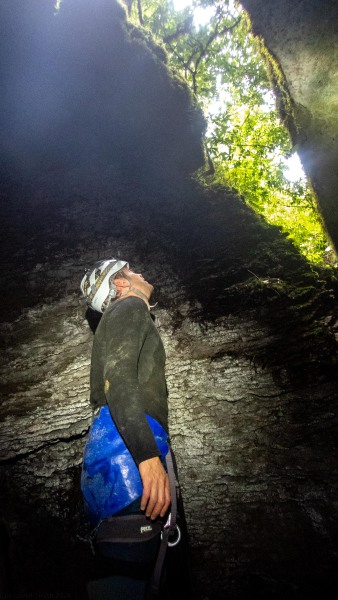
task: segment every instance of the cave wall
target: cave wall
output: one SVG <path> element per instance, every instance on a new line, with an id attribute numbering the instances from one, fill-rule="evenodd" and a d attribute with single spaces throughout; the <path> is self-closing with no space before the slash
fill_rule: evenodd
<path id="1" fill-rule="evenodd" d="M 204 161 L 201 137 L 205 122 L 201 112 L 194 104 L 187 86 L 177 77 L 168 75 L 165 52 L 147 36 L 127 22 L 124 8 L 115 0 L 70 0 L 63 2 L 57 14 L 54 8 L 55 0 L 1 0 L 0 7 L 1 15 L 0 32 L 2 43 L 0 62 L 0 74 L 5 89 L 0 99 L 2 133 L 0 147 L 0 171 L 3 177 L 67 169 L 81 165 L 88 167 L 94 164 L 117 164 L 128 172 L 138 171 L 153 177 L 160 175 L 186 174 L 198 168 Z"/>
<path id="2" fill-rule="evenodd" d="M 270 55 L 270 68 L 275 88 L 278 92 L 281 116 L 290 132 L 292 141 L 314 190 L 327 231 L 337 250 L 338 244 L 338 222 L 337 199 L 338 177 L 338 9 L 336 0 L 307 0 L 284 0 L 280 3 L 276 0 L 244 0 L 240 3 L 249 13 L 254 33 L 261 38 Z"/>
<path id="3" fill-rule="evenodd" d="M 85 100 L 70 105 L 71 140 L 56 127 L 47 142 L 36 118 L 37 131 L 32 143 L 27 129 L 18 134 L 15 154 L 9 150 L 10 135 L 4 139 L 1 220 L 5 234 L 0 260 L 2 268 L 1 321 L 0 507 L 5 534 L 0 536 L 0 591 L 10 596 L 86 598 L 85 583 L 100 576 L 100 569 L 85 539 L 88 533 L 79 490 L 81 459 L 91 417 L 88 404 L 91 333 L 79 287 L 84 269 L 102 256 L 115 255 L 125 258 L 155 284 L 154 311 L 166 349 L 171 439 L 177 458 L 191 541 L 194 600 L 245 600 L 255 594 L 270 600 L 307 600 L 313 592 L 329 599 L 337 594 L 337 352 L 337 283 L 334 271 L 311 268 L 281 232 L 253 214 L 235 192 L 220 187 L 201 189 L 187 174 L 203 161 L 200 136 L 204 123 L 183 87 L 169 77 L 163 61 L 140 33 L 142 42 L 118 10 L 113 16 L 116 51 L 109 54 L 119 84 L 110 98 L 105 114 L 131 133 L 123 142 L 112 134 L 99 159 L 90 132 L 96 132 L 97 116 L 90 120 L 94 88 L 79 41 L 73 40 Z M 68 45 L 70 41 L 71 8 L 100 7 L 87 32 L 98 27 L 98 13 L 106 24 L 113 2 L 81 3 L 69 0 L 66 25 Z M 23 66 L 37 38 L 29 34 L 17 50 L 16 60 Z M 59 79 L 59 94 L 62 99 L 75 93 L 72 78 Z M 166 93 L 174 85 L 168 111 L 179 110 L 180 119 L 171 122 L 168 136 Z M 130 107 L 119 96 L 118 89 L 131 88 L 136 76 L 138 95 L 129 95 Z M 102 104 L 108 92 L 100 77 L 93 99 Z M 86 43 L 86 55 L 103 56 L 94 35 L 91 44 Z M 147 78 L 135 75 L 135 59 L 148 65 Z M 5 127 L 13 133 L 14 117 L 22 111 L 20 103 Z M 162 108 L 154 112 L 153 89 L 163 90 L 156 98 Z M 13 28 L 18 27 L 16 15 L 7 13 Z M 13 85 L 8 83 L 6 98 L 14 98 Z M 23 31 L 33 32 L 25 14 Z M 54 49 L 59 33 L 51 33 Z M 32 103 L 24 111 L 41 110 Z M 133 137 L 133 127 L 143 123 Z M 127 57 L 119 70 L 120 56 Z M 27 84 L 19 77 L 24 93 Z M 143 92 L 147 101 L 138 103 Z"/>
<path id="4" fill-rule="evenodd" d="M 312 271 L 276 227 L 269 227 L 246 207 L 238 196 L 224 189 L 204 191 L 188 180 L 167 188 L 123 176 L 116 168 L 77 170 L 21 181 L 20 191 L 30 218 L 19 221 L 8 248 L 6 282 L 14 287 L 18 277 L 27 287 L 21 298 L 21 308 L 2 305 L 2 393 L 0 437 L 1 457 L 1 512 L 10 536 L 9 554 L 13 593 L 38 595 L 52 593 L 85 599 L 85 583 L 101 576 L 86 540 L 88 533 L 79 490 L 80 465 L 91 416 L 88 404 L 90 354 L 92 337 L 78 285 L 85 267 L 101 256 L 119 253 L 155 283 L 154 312 L 166 349 L 171 439 L 177 458 L 191 541 L 194 599 L 245 599 L 256 593 L 271 599 L 309 598 L 314 590 L 329 597 L 337 592 L 337 446 L 337 321 L 336 282 L 326 271 Z M 117 210 L 123 197 L 124 210 Z"/>

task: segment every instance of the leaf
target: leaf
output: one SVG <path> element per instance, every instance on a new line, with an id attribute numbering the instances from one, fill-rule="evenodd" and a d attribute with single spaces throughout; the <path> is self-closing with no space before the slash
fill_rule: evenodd
<path id="1" fill-rule="evenodd" d="M 248 204 L 269 222 L 279 226 L 291 238 L 308 260 L 319 262 L 327 259 L 325 249 L 329 244 L 319 214 L 316 200 L 306 181 L 290 182 L 287 178 L 284 158 L 297 151 L 297 146 L 292 146 L 286 129 L 281 121 L 258 42 L 252 35 L 246 13 L 236 4 L 227 0 L 195 0 L 182 10 L 176 11 L 172 0 L 142 0 L 142 10 L 144 26 L 149 29 L 158 41 L 165 45 L 172 69 L 186 80 L 208 120 L 208 131 L 205 142 L 215 171 L 213 181 L 237 189 Z M 197 26 L 194 17 L 198 10 L 200 14 L 209 15 L 202 26 Z M 137 12 L 133 11 L 134 19 L 138 19 Z"/>

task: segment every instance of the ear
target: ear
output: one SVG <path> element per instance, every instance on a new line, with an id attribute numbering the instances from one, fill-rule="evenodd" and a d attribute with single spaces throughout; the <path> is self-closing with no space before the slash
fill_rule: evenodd
<path id="1" fill-rule="evenodd" d="M 126 278 L 120 277 L 119 277 L 114 279 L 114 284 L 117 288 L 124 289 L 127 287 L 129 287 L 129 283 Z"/>

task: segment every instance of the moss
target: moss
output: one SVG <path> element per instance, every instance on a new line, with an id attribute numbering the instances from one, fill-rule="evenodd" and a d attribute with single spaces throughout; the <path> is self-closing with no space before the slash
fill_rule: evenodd
<path id="1" fill-rule="evenodd" d="M 253 25 L 249 13 L 246 11 L 246 19 L 257 43 L 258 49 L 262 57 L 267 73 L 267 74 L 276 97 L 277 107 L 282 120 L 289 132 L 293 145 L 295 145 L 299 140 L 299 132 L 295 124 L 296 123 L 295 116 L 296 108 L 289 91 L 286 78 L 282 68 L 277 58 L 270 49 L 268 49 L 262 36 L 255 34 Z"/>
<path id="2" fill-rule="evenodd" d="M 259 48 L 265 64 L 269 79 L 275 94 L 277 106 L 282 121 L 289 131 L 293 145 L 299 142 L 299 136 L 300 132 L 296 125 L 295 113 L 296 109 L 295 104 L 291 97 L 288 87 L 285 75 L 280 64 L 270 49 L 268 50 L 262 38 L 259 39 Z"/>
<path id="3" fill-rule="evenodd" d="M 156 43 L 152 35 L 149 31 L 142 27 L 137 27 L 128 22 L 129 34 L 132 42 L 140 42 L 144 44 L 144 46 L 151 50 L 158 59 L 165 64 L 167 64 L 168 60 L 166 51 L 163 46 Z"/>

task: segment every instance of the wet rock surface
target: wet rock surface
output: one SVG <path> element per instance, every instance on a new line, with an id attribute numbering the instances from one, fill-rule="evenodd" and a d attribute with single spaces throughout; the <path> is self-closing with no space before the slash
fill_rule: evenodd
<path id="1" fill-rule="evenodd" d="M 82 453 L 92 416 L 88 402 L 89 367 L 92 336 L 79 290 L 83 269 L 102 256 L 125 256 L 155 284 L 154 314 L 166 348 L 170 415 L 170 433 L 177 460 L 191 541 L 194 599 L 245 598 L 254 591 L 270 598 L 306 598 L 312 589 L 335 590 L 337 465 L 336 286 L 334 272 L 310 269 L 288 241 L 248 210 L 239 197 L 225 190 L 203 191 L 191 181 L 177 183 L 174 191 L 119 177 L 116 169 L 89 172 L 71 171 L 58 178 L 38 178 L 22 183 L 21 192 L 29 191 L 28 220 L 19 218 L 5 259 L 6 289 L 14 289 L 20 280 L 21 311 L 16 304 L 3 306 L 2 332 L 1 477 L 1 508 L 10 537 L 11 582 L 16 593 L 58 593 L 85 599 L 85 583 L 98 577 L 101 571 L 85 540 L 88 534 L 79 488 Z M 42 252 L 44 239 L 52 240 Z"/>

